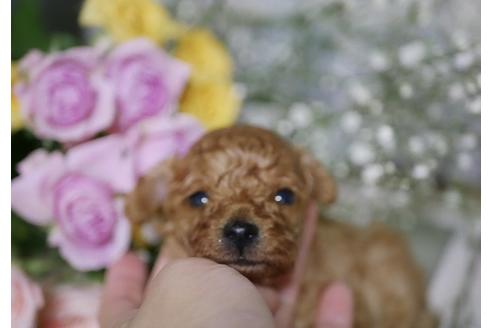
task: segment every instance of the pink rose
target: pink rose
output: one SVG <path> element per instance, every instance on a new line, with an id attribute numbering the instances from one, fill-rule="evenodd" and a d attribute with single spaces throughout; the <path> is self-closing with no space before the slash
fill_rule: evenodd
<path id="1" fill-rule="evenodd" d="M 19 176 L 12 181 L 11 194 L 11 198 L 12 208 L 27 221 L 33 224 L 40 225 L 45 225 L 50 223 L 53 217 L 52 204 L 52 194 L 51 190 L 66 168 L 66 165 L 63 156 L 60 152 L 49 153 L 44 150 L 39 149 L 32 153 L 18 165 Z"/>
<path id="2" fill-rule="evenodd" d="M 20 60 L 18 67 L 20 71 L 27 74 L 43 61 L 44 55 L 42 52 L 36 49 L 34 49 L 30 51 Z"/>
<path id="3" fill-rule="evenodd" d="M 135 184 L 135 178 L 133 160 L 132 155 L 124 145 L 125 136 L 114 134 L 100 138 L 75 146 L 68 151 L 66 157 L 70 166 L 83 168 L 86 173 L 94 177 L 107 181 L 112 185 L 115 192 L 126 193 L 132 190 Z"/>
<path id="4" fill-rule="evenodd" d="M 112 95 L 117 111 L 115 128 L 119 131 L 124 131 L 143 119 L 160 114 L 169 114 L 173 112 L 189 76 L 189 67 L 182 62 L 167 56 L 165 52 L 150 41 L 143 39 L 137 39 L 123 44 L 114 49 L 107 57 L 104 78 L 109 80 L 112 87 Z"/>
<path id="5" fill-rule="evenodd" d="M 92 175 L 90 170 L 91 166 L 75 161 L 68 162 L 62 154 L 57 152 L 51 153 L 39 150 L 27 157 L 19 166 L 20 176 L 12 180 L 12 206 L 14 210 L 29 222 L 40 225 L 53 225 L 49 238 L 51 245 L 59 247 L 61 255 L 75 268 L 79 270 L 95 270 L 103 268 L 112 263 L 125 253 L 128 248 L 130 240 L 130 226 L 123 212 L 123 200 L 115 192 L 115 186 L 111 183 L 117 180 L 113 174 L 102 176 Z M 93 164 L 97 166 L 97 161 Z"/>
<path id="6" fill-rule="evenodd" d="M 19 67 L 26 80 L 17 86 L 16 90 L 20 100 L 23 115 L 38 137 L 52 139 L 62 142 L 77 142 L 91 137 L 110 126 L 114 117 L 114 109 L 111 105 L 111 99 L 107 90 L 108 88 L 102 81 L 94 78 L 94 71 L 100 59 L 99 52 L 93 48 L 86 47 L 82 48 L 76 48 L 63 52 L 51 54 L 43 57 L 39 51 L 35 51 L 26 55 Z"/>
<path id="7" fill-rule="evenodd" d="M 194 117 L 184 114 L 177 114 L 170 117 L 162 115 L 145 121 L 131 129 L 127 134 L 107 136 L 75 147 L 68 152 L 67 157 L 69 163 L 77 162 L 86 167 L 93 176 L 107 177 L 113 180 L 112 184 L 122 192 L 128 192 L 133 189 L 137 180 L 155 165 L 168 158 L 177 155 L 182 155 L 204 134 L 204 128 Z"/>
<path id="8" fill-rule="evenodd" d="M 48 302 L 40 314 L 39 327 L 42 328 L 98 328 L 99 326 L 97 318 L 100 304 L 101 294 L 101 287 L 97 285 L 81 286 L 75 286 L 65 285 L 57 286 L 48 290 L 46 296 Z"/>
<path id="9" fill-rule="evenodd" d="M 37 312 L 44 305 L 43 296 L 40 288 L 34 283 L 21 271 L 15 267 L 11 267 L 11 326 L 14 328 L 30 328 L 35 327 Z"/>
<path id="10" fill-rule="evenodd" d="M 153 119 L 143 122 L 141 127 L 130 132 L 138 135 L 132 147 L 134 153 L 136 173 L 138 177 L 145 175 L 151 169 L 160 162 L 166 159 L 176 155 L 182 156 L 188 152 L 189 148 L 203 135 L 205 131 L 201 124 L 192 116 L 185 114 L 174 115 L 172 119 L 167 118 Z"/>
<path id="11" fill-rule="evenodd" d="M 130 235 L 130 226 L 124 215 L 123 200 L 114 198 L 113 192 L 109 185 L 85 175 L 78 173 L 67 173 L 54 185 L 53 196 L 53 207 L 56 224 L 49 238 L 51 244 L 60 248 L 60 254 L 75 268 L 82 271 L 101 269 L 119 258 L 128 250 Z"/>

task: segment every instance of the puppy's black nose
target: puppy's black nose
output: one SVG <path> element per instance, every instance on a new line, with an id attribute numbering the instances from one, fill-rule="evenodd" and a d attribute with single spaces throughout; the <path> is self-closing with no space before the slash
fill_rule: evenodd
<path id="1" fill-rule="evenodd" d="M 244 249 L 256 242 L 258 238 L 259 234 L 259 230 L 257 226 L 251 223 L 247 222 L 243 220 L 233 220 L 225 225 L 223 229 L 223 234 L 224 238 L 234 246 L 238 251 L 240 255 L 243 255 Z"/>

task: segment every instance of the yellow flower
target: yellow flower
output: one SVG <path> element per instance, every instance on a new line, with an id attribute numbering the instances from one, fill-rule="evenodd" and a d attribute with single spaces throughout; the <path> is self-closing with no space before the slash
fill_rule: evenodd
<path id="1" fill-rule="evenodd" d="M 232 61 L 228 52 L 220 41 L 211 33 L 207 30 L 201 29 L 195 29 L 184 34 L 179 41 L 175 53 L 176 57 L 191 65 L 192 69 L 192 75 L 191 79 L 195 81 L 204 80 L 218 80 L 231 79 L 232 73 Z"/>
<path id="2" fill-rule="evenodd" d="M 181 111 L 195 116 L 208 129 L 214 129 L 228 126 L 234 123 L 239 113 L 240 101 L 232 83 L 232 59 L 225 47 L 212 33 L 204 29 L 195 29 L 187 32 L 180 38 L 175 52 L 175 56 L 190 65 L 192 69 L 190 81 L 181 100 Z"/>
<path id="3" fill-rule="evenodd" d="M 240 102 L 239 98 L 231 82 L 225 81 L 211 81 L 203 82 L 191 81 L 185 91 L 181 101 L 181 111 L 193 115 L 208 129 L 214 129 L 228 126 L 234 123 L 238 115 Z"/>
<path id="4" fill-rule="evenodd" d="M 133 245 L 138 249 L 146 248 L 148 245 L 148 243 L 146 242 L 142 232 L 141 226 L 138 224 L 133 224 L 132 227 L 132 237 Z"/>
<path id="5" fill-rule="evenodd" d="M 11 131 L 15 131 L 23 127 L 23 121 L 20 109 L 20 105 L 18 100 L 13 91 L 13 87 L 19 78 L 19 74 L 16 65 L 12 63 L 11 66 Z"/>
<path id="6" fill-rule="evenodd" d="M 86 0 L 80 14 L 79 21 L 82 26 L 93 27 L 99 27 L 105 29 L 116 41 L 120 42 L 139 37 L 146 37 L 158 43 L 162 43 L 170 39 L 177 37 L 182 31 L 183 27 L 171 18 L 165 8 L 156 3 L 151 0 Z"/>

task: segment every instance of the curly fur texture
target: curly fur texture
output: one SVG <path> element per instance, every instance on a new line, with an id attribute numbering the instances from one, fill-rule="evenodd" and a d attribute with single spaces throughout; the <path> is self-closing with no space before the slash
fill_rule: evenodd
<path id="1" fill-rule="evenodd" d="M 326 205 L 335 201 L 336 189 L 334 180 L 311 155 L 292 146 L 270 131 L 250 126 L 237 126 L 210 132 L 199 140 L 185 156 L 164 162 L 140 181 L 134 192 L 128 196 L 126 209 L 128 217 L 135 222 L 151 221 L 158 225 L 162 234 L 180 246 L 186 255 L 204 257 L 232 266 L 255 283 L 274 285 L 276 280 L 290 273 L 294 266 L 304 218 L 309 202 L 313 200 Z M 426 309 L 424 280 L 402 237 L 381 225 L 362 229 L 331 220 L 321 220 L 312 245 L 296 311 L 295 327 L 312 327 L 316 304 L 323 287 L 334 281 L 345 281 L 353 289 L 355 308 L 354 327 L 420 327 L 433 327 L 433 319 Z M 240 255 L 224 238 L 224 227 L 230 222 L 239 218 L 258 227 L 258 239 Z M 273 200 L 276 192 L 284 187 L 294 191 L 295 201 L 292 205 L 279 204 Z M 209 199 L 205 206 L 198 208 L 191 206 L 188 197 L 198 191 L 207 192 Z"/>

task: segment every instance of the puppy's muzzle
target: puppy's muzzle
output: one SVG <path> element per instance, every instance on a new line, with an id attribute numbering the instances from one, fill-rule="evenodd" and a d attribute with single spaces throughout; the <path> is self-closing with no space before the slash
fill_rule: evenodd
<path id="1" fill-rule="evenodd" d="M 227 243 L 231 247 L 242 257 L 247 249 L 252 247 L 258 241 L 259 235 L 259 231 L 258 227 L 254 224 L 250 223 L 243 219 L 232 219 L 224 226 L 223 231 L 223 236 Z"/>

